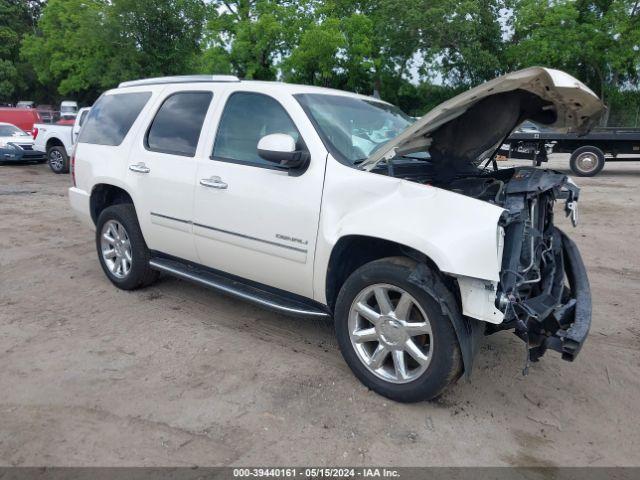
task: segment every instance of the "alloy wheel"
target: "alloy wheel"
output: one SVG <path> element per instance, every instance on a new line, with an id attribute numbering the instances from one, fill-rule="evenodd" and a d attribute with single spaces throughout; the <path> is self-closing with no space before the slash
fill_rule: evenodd
<path id="1" fill-rule="evenodd" d="M 408 383 L 420 377 L 427 369 L 433 356 L 432 328 L 428 318 L 421 306 L 409 293 L 399 287 L 388 284 L 376 284 L 363 289 L 355 298 L 350 309 L 348 322 L 349 334 L 352 345 L 360 360 L 368 370 L 381 379 L 393 383 Z"/>
<path id="2" fill-rule="evenodd" d="M 49 163 L 52 169 L 56 171 L 62 171 L 64 163 L 64 159 L 62 153 L 56 150 L 51 150 L 49 153 Z"/>
<path id="3" fill-rule="evenodd" d="M 104 263 L 112 274 L 117 278 L 122 279 L 126 277 L 131 270 L 132 262 L 132 253 L 130 240 L 127 232 L 123 225 L 115 220 L 109 220 L 102 226 L 101 237 L 101 252 Z"/>

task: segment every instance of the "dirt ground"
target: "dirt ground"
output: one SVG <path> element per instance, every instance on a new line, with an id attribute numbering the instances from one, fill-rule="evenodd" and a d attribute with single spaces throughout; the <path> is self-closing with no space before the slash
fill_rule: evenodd
<path id="1" fill-rule="evenodd" d="M 0 166 L 0 465 L 108 466 L 262 465 L 525 465 L 529 466 L 640 465 L 640 213 L 640 163 L 609 164 L 597 178 L 575 180 L 583 187 L 578 228 L 573 230 L 560 214 L 558 220 L 579 244 L 590 274 L 594 307 L 592 333 L 575 363 L 564 362 L 553 351 L 531 367 L 528 377 L 521 376 L 525 351 L 522 343 L 507 331 L 485 339 L 470 382 L 462 380 L 435 403 L 397 404 L 368 391 L 353 376 L 339 354 L 330 323 L 293 319 L 268 312 L 176 279 L 164 278 L 152 288 L 130 293 L 119 291 L 108 282 L 97 262 L 92 231 L 75 220 L 66 199 L 69 175 L 54 176 L 46 165 Z M 568 162 L 563 157 L 550 163 L 563 170 Z"/>

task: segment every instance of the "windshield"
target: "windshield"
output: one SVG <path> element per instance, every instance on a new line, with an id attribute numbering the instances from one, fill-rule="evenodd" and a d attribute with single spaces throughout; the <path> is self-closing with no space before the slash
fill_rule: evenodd
<path id="1" fill-rule="evenodd" d="M 296 98 L 314 123 L 323 141 L 334 156 L 351 164 L 356 164 L 364 160 L 379 147 L 395 137 L 415 121 L 396 107 L 382 102 L 338 95 L 316 94 L 297 94 Z"/>
<path id="2" fill-rule="evenodd" d="M 76 107 L 72 106 L 61 106 L 61 110 L 60 108 L 61 113 L 76 113 L 77 109 Z"/>
<path id="3" fill-rule="evenodd" d="M 0 137 L 24 136 L 29 136 L 29 134 L 18 128 L 12 125 L 0 125 Z"/>

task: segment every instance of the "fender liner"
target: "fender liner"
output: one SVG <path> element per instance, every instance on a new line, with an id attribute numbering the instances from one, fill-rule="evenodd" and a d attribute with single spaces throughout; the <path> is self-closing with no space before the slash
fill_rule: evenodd
<path id="1" fill-rule="evenodd" d="M 431 270 L 425 263 L 417 263 L 408 280 L 427 292 L 440 306 L 443 315 L 449 318 L 454 328 L 458 341 L 461 350 L 464 374 L 467 379 L 471 376 L 474 358 L 479 348 L 480 339 L 484 333 L 484 327 L 481 322 L 471 318 L 463 316 L 458 303 L 452 292 L 446 286 L 438 274 Z"/>

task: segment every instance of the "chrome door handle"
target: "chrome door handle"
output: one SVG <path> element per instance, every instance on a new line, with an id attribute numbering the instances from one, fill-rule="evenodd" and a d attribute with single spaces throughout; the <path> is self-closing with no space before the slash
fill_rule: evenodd
<path id="1" fill-rule="evenodd" d="M 143 162 L 139 162 L 141 163 L 129 165 L 129 170 L 134 172 L 143 173 L 148 173 L 150 172 L 150 168 L 148 168 Z"/>
<path id="2" fill-rule="evenodd" d="M 222 189 L 227 189 L 228 185 L 228 184 L 223 181 L 222 180 L 219 176 L 214 176 L 207 179 L 201 179 L 200 181 L 200 185 L 211 188 Z"/>

